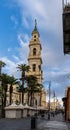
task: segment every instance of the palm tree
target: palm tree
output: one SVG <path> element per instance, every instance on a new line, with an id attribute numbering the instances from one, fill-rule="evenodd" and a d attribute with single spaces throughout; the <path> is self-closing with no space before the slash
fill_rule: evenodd
<path id="1" fill-rule="evenodd" d="M 10 85 L 10 106 L 12 102 L 12 97 L 13 89 L 13 85 L 18 84 L 18 83 L 17 79 L 13 76 L 8 76 L 8 82 Z"/>
<path id="2" fill-rule="evenodd" d="M 28 104 L 29 102 L 29 95 L 31 97 L 30 104 L 31 106 L 34 105 L 34 93 L 40 92 L 41 90 L 41 86 L 42 85 L 38 84 L 37 79 L 35 76 L 31 75 L 27 77 L 27 82 L 28 86 L 27 84 L 28 88 L 27 86 L 28 96 Z"/>
<path id="3" fill-rule="evenodd" d="M 0 59 L 0 86 L 1 84 L 1 79 L 2 67 L 4 67 L 6 64 L 2 61 Z"/>
<path id="4" fill-rule="evenodd" d="M 20 66 L 19 64 L 17 68 L 21 71 L 21 75 L 22 85 L 22 105 L 24 102 L 24 83 L 26 75 L 24 74 L 27 72 L 29 72 L 30 67 L 25 64 L 20 64 Z"/>
<path id="5" fill-rule="evenodd" d="M 1 78 L 2 74 L 2 66 L 3 68 L 6 64 L 2 61 L 0 59 L 0 87 L 2 87 L 2 95 L 3 93 L 2 81 L 2 76 Z M 3 95 L 2 97 L 2 117 L 3 115 Z"/>
<path id="6" fill-rule="evenodd" d="M 0 61 L 0 75 L 1 77 L 2 66 L 3 68 L 6 64 L 2 61 Z"/>
<path id="7" fill-rule="evenodd" d="M 42 95 L 42 91 L 44 87 L 43 84 L 39 84 L 38 82 L 39 90 L 38 90 L 40 94 L 40 105 L 41 107 L 41 103 Z"/>
<path id="8" fill-rule="evenodd" d="M 4 99 L 3 102 L 4 100 L 3 104 L 5 108 L 6 105 L 6 94 L 8 86 L 8 75 L 6 74 L 2 74 L 2 88 L 3 92 L 2 95 Z"/>
<path id="9" fill-rule="evenodd" d="M 8 84 L 8 75 L 6 74 L 2 74 L 1 77 L 2 83 L 1 90 L 2 102 L 2 117 L 5 117 L 5 109 L 4 109 L 6 106 L 6 95 Z"/>

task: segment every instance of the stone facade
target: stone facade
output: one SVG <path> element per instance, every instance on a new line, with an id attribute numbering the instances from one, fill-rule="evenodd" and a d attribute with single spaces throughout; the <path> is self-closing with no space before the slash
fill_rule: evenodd
<path id="1" fill-rule="evenodd" d="M 14 84 L 16 85 L 13 85 L 13 89 L 12 98 L 12 104 L 13 102 L 20 103 L 21 95 L 21 93 L 17 92 L 18 84 Z M 8 106 L 10 103 L 10 85 L 8 85 L 8 90 L 6 94 L 7 96 L 6 105 Z"/>
<path id="2" fill-rule="evenodd" d="M 66 116 L 66 120 L 70 121 L 70 87 L 68 87 L 67 92 L 67 102 L 66 100 L 67 105 Z"/>
<path id="3" fill-rule="evenodd" d="M 29 44 L 29 50 L 30 48 L 29 52 L 28 61 L 28 65 L 30 66 L 30 70 L 28 74 L 27 72 L 27 75 L 32 75 L 36 76 L 39 84 L 42 84 L 42 62 L 41 51 L 42 49 L 40 41 L 40 35 L 37 29 L 36 20 L 35 22 L 35 27 L 32 33 L 32 37 Z M 39 92 L 34 93 L 33 97 L 34 99 L 33 98 L 34 103 L 34 107 L 41 106 L 46 108 L 46 93 L 45 88 L 44 90 L 43 88 L 41 93 Z M 20 93 L 16 91 L 17 89 L 15 88 L 19 87 L 17 85 L 13 85 L 12 101 L 12 102 L 16 102 L 16 100 L 19 104 L 21 101 L 21 93 Z M 28 104 L 28 94 L 27 91 L 24 95 L 24 104 Z M 7 100 L 7 105 L 9 105 L 9 95 L 10 97 L 9 92 L 9 87 L 8 85 Z M 30 96 L 29 98 L 29 103 L 30 101 Z"/>
<path id="4" fill-rule="evenodd" d="M 42 78 L 43 80 L 42 76 L 43 78 L 42 69 L 42 60 L 41 53 L 42 47 L 40 41 L 40 35 L 37 28 L 37 24 L 35 20 L 35 26 L 33 31 L 32 32 L 32 37 L 29 44 L 29 50 L 28 63 L 30 67 L 30 71 L 29 71 L 28 75 L 32 75 L 36 76 L 39 84 L 42 84 Z M 41 93 L 37 92 L 39 93 L 34 93 L 34 98 L 37 102 L 37 106 L 41 106 L 46 107 L 46 93 L 45 88 L 44 90 L 43 88 Z"/>
<path id="5" fill-rule="evenodd" d="M 30 67 L 30 70 L 29 75 L 35 75 L 37 77 L 38 81 L 38 83 L 42 84 L 40 83 L 42 83 L 42 71 L 41 67 L 42 63 L 41 52 L 42 47 L 41 46 L 40 40 L 40 36 L 36 26 L 35 24 L 35 27 L 32 33 L 32 37 L 30 42 L 29 45 L 30 52 L 29 53 L 28 59 L 28 63 Z"/>
<path id="6" fill-rule="evenodd" d="M 66 94 L 64 98 L 62 98 L 63 104 L 64 104 L 65 112 L 65 119 L 66 121 L 70 121 L 70 87 L 67 87 L 66 92 Z"/>

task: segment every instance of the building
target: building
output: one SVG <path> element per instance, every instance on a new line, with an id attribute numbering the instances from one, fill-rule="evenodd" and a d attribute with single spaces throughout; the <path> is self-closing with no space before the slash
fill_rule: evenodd
<path id="1" fill-rule="evenodd" d="M 70 4 L 68 3 L 65 4 L 67 5 L 63 5 L 63 48 L 64 54 L 70 54 Z"/>
<path id="2" fill-rule="evenodd" d="M 29 44 L 29 48 L 30 50 L 28 58 L 28 65 L 30 66 L 30 70 L 27 74 L 29 77 L 29 75 L 33 75 L 36 76 L 39 84 L 42 84 L 42 78 L 43 80 L 42 75 L 42 69 L 41 65 L 42 67 L 42 62 L 41 51 L 42 49 L 40 41 L 40 35 L 38 31 L 37 26 L 36 19 L 35 22 L 35 26 L 33 31 L 32 32 L 32 37 Z M 43 88 L 41 92 L 35 92 L 33 95 L 33 103 L 34 107 L 42 106 L 42 107 L 46 108 L 46 92 L 44 88 Z M 12 99 L 12 103 L 14 101 L 20 103 L 22 98 L 21 97 L 21 91 L 20 93 L 16 91 L 17 89 L 16 90 L 17 86 L 15 84 L 13 87 Z M 24 104 L 28 104 L 28 94 L 27 91 L 24 95 Z M 7 100 L 7 106 L 9 103 L 9 96 L 10 98 L 9 92 L 9 88 L 7 94 L 8 95 Z M 30 106 L 30 101 L 31 95 L 29 98 L 29 104 Z"/>
<path id="3" fill-rule="evenodd" d="M 17 90 L 18 86 L 18 84 L 16 84 L 14 85 L 13 86 L 12 99 L 12 104 L 14 102 L 18 103 L 17 104 L 21 102 L 21 92 L 20 94 Z M 10 103 L 10 85 L 8 83 L 8 89 L 6 94 L 7 98 L 6 99 L 6 105 L 7 107 Z"/>
<path id="4" fill-rule="evenodd" d="M 65 119 L 66 121 L 70 121 L 70 87 L 67 87 L 66 91 L 66 95 L 62 100 L 64 105 L 65 113 Z"/>
<path id="5" fill-rule="evenodd" d="M 42 60 L 41 53 L 42 47 L 40 41 L 40 36 L 39 32 L 37 28 L 37 23 L 35 19 L 35 26 L 33 31 L 32 32 L 32 37 L 29 44 L 29 50 L 28 63 L 29 67 L 30 65 L 30 70 L 28 74 L 28 75 L 32 75 L 36 76 L 39 84 L 42 84 L 42 78 L 43 80 L 42 76 L 43 78 L 42 69 Z M 39 94 L 38 92 L 34 94 L 34 98 L 37 102 L 37 106 L 42 106 L 46 107 L 46 92 L 43 88 L 41 95 L 39 91 Z M 41 100 L 41 104 L 40 102 Z"/>

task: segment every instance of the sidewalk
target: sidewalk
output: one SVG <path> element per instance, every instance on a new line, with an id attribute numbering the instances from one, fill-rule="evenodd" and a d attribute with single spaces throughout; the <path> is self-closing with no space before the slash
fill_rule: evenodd
<path id="1" fill-rule="evenodd" d="M 66 122 L 64 122 L 62 115 L 63 114 L 59 114 L 59 115 L 52 117 L 50 117 L 52 118 L 48 121 L 46 117 L 42 120 L 41 119 L 41 123 L 40 120 L 38 126 L 37 124 L 37 129 L 40 130 L 68 130 L 68 126 L 67 128 Z"/>
<path id="2" fill-rule="evenodd" d="M 68 128 L 68 130 L 70 130 L 70 122 L 66 122 L 66 124 Z"/>
<path id="3" fill-rule="evenodd" d="M 0 130 L 32 130 L 30 129 L 31 127 L 31 118 L 15 119 L 7 119 L 3 118 L 5 119 L 0 119 Z"/>

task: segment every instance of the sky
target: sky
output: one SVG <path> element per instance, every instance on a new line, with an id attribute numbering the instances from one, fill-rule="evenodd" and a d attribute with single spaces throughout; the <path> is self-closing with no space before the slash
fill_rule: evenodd
<path id="1" fill-rule="evenodd" d="M 10 75 L 14 75 L 15 77 L 19 77 L 20 75 L 16 68 L 18 64 L 24 63 L 22 64 L 28 64 L 27 57 L 28 59 L 29 51 L 29 42 L 31 39 L 31 34 L 34 28 L 35 22 L 35 18 L 37 21 L 37 27 L 40 34 L 40 39 L 42 47 L 42 58 L 43 62 L 42 66 L 43 74 L 43 83 L 45 87 L 46 91 L 47 90 L 49 86 L 49 82 L 46 81 L 51 81 L 51 97 L 52 99 L 54 90 L 57 97 L 57 98 L 61 98 L 65 96 L 65 91 L 67 86 L 70 86 L 70 80 L 68 77 L 70 74 L 70 55 L 64 55 L 63 50 L 63 37 L 62 18 L 62 10 L 63 12 L 62 5 L 62 0 L 0 0 L 0 60 L 4 61 L 6 64 L 6 65 L 1 72 L 6 73 Z M 70 2 L 70 0 L 67 1 Z"/>

